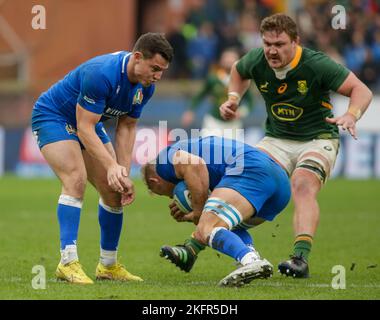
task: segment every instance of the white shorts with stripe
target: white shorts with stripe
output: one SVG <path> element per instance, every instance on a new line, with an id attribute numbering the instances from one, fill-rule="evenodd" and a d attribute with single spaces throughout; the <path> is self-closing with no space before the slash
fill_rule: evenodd
<path id="1" fill-rule="evenodd" d="M 290 177 L 300 163 L 309 160 L 316 162 L 322 167 L 326 174 L 326 180 L 330 175 L 335 163 L 339 148 L 339 139 L 316 139 L 309 141 L 300 141 L 276 138 L 266 136 L 255 146 L 263 150 L 270 155 L 281 164 Z"/>

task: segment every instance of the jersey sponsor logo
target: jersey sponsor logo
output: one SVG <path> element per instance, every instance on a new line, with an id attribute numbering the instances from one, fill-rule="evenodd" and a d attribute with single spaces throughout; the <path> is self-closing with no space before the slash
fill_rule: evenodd
<path id="1" fill-rule="evenodd" d="M 77 135 L 77 131 L 76 128 L 74 128 L 71 124 L 67 124 L 66 122 L 65 128 L 68 134 L 73 135 L 77 136 L 75 135 Z"/>
<path id="2" fill-rule="evenodd" d="M 279 93 L 277 94 L 282 94 L 286 91 L 288 87 L 287 83 L 282 83 L 280 87 L 279 87 L 277 91 Z"/>
<path id="3" fill-rule="evenodd" d="M 88 97 L 85 95 L 83 98 L 84 100 L 91 104 L 95 104 L 96 102 L 92 99 Z"/>
<path id="4" fill-rule="evenodd" d="M 116 109 L 114 109 L 109 107 L 104 111 L 103 115 L 109 117 L 119 117 L 128 113 L 128 112 L 123 111 Z"/>
<path id="5" fill-rule="evenodd" d="M 264 83 L 266 84 L 262 84 L 259 86 L 259 90 L 262 92 L 268 92 L 268 88 L 269 82 Z"/>
<path id="6" fill-rule="evenodd" d="M 140 87 L 136 92 L 133 99 L 133 104 L 141 104 L 143 99 L 143 95 L 142 90 Z"/>
<path id="7" fill-rule="evenodd" d="M 301 93 L 303 95 L 305 95 L 307 92 L 308 91 L 307 82 L 306 80 L 301 80 L 299 81 L 298 82 L 298 86 L 297 91 Z"/>
<path id="8" fill-rule="evenodd" d="M 295 121 L 300 118 L 303 113 L 303 109 L 299 107 L 294 106 L 290 104 L 284 103 L 276 103 L 271 106 L 271 110 L 273 115 L 278 119 L 282 121 Z"/>

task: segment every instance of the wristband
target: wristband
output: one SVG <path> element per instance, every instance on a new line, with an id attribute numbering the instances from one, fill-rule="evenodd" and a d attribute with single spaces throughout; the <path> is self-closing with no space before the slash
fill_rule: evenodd
<path id="1" fill-rule="evenodd" d="M 229 92 L 228 95 L 229 98 L 233 98 L 232 99 L 235 103 L 236 101 L 238 105 L 241 99 L 241 97 L 239 93 L 235 92 Z"/>
<path id="2" fill-rule="evenodd" d="M 360 118 L 361 118 L 362 114 L 361 110 L 351 106 L 351 108 L 350 106 L 347 112 L 353 115 L 356 119 L 357 122 Z"/>

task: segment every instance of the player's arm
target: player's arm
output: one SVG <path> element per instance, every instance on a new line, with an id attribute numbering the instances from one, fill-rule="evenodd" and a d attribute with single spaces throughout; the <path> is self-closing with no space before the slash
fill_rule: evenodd
<path id="1" fill-rule="evenodd" d="M 178 150 L 174 155 L 173 159 L 173 163 L 176 175 L 179 179 L 183 179 L 186 183 L 189 190 L 192 196 L 192 202 L 193 212 L 189 214 L 192 218 L 192 221 L 197 224 L 202 213 L 203 209 L 208 197 L 209 181 L 208 169 L 205 162 L 202 158 L 181 150 Z"/>
<path id="2" fill-rule="evenodd" d="M 346 79 L 338 89 L 337 91 L 338 93 L 350 98 L 349 106 L 347 112 L 341 116 L 332 118 L 327 118 L 326 121 L 330 123 L 335 124 L 342 127 L 343 130 L 348 130 L 352 137 L 357 139 L 356 128 L 356 122 L 360 119 L 367 109 L 372 99 L 373 95 L 370 89 L 361 81 L 355 76 L 353 72 L 350 72 Z"/>
<path id="3" fill-rule="evenodd" d="M 84 109 L 80 104 L 77 104 L 76 109 L 77 131 L 78 136 L 89 154 L 94 158 L 98 160 L 103 167 L 107 170 L 107 177 L 109 186 L 114 190 L 119 192 L 123 192 L 124 188 L 128 186 L 125 185 L 125 178 L 127 175 L 127 171 L 125 167 L 120 166 L 107 150 L 96 133 L 95 126 L 102 116 Z"/>
<path id="4" fill-rule="evenodd" d="M 230 78 L 228 89 L 228 100 L 220 106 L 220 113 L 222 117 L 226 120 L 231 120 L 237 118 L 237 109 L 239 105 L 241 99 L 250 86 L 251 80 L 243 78 L 238 71 L 236 67 L 238 63 L 238 61 L 234 63 L 231 69 Z"/>
<path id="5" fill-rule="evenodd" d="M 127 168 L 128 173 L 130 172 L 131 162 L 133 149 L 135 142 L 136 135 L 136 131 L 138 119 L 133 118 L 128 116 L 124 116 L 119 118 L 117 123 L 115 135 L 115 151 L 118 163 L 123 166 Z"/>
<path id="6" fill-rule="evenodd" d="M 125 167 L 128 175 L 129 175 L 131 166 L 133 149 L 135 141 L 136 135 L 136 130 L 138 119 L 127 116 L 124 116 L 119 118 L 117 123 L 115 135 L 115 150 L 117 161 L 121 166 Z M 122 193 L 122 205 L 126 205 L 132 203 L 135 197 L 134 186 L 132 180 L 128 177 L 126 177 L 124 182 L 127 186 L 127 191 Z"/>

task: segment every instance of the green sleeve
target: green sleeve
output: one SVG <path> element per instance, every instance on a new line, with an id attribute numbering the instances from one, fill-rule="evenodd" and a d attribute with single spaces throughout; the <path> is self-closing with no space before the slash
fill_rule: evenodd
<path id="1" fill-rule="evenodd" d="M 245 55 L 240 59 L 236 66 L 236 68 L 238 72 L 243 79 L 253 79 L 254 77 L 254 69 L 257 64 L 262 60 L 263 56 L 263 49 L 261 48 L 256 48 L 251 50 Z"/>
<path id="2" fill-rule="evenodd" d="M 317 75 L 321 85 L 323 88 L 334 91 L 337 91 L 346 79 L 350 72 L 347 68 L 340 64 L 334 61 L 329 57 L 321 52 L 314 65 L 314 71 Z"/>
<path id="3" fill-rule="evenodd" d="M 194 111 L 195 110 L 199 108 L 200 104 L 204 98 L 208 95 L 213 84 L 213 80 L 211 76 L 208 76 L 202 87 L 202 89 L 192 98 L 190 106 L 190 110 Z"/>

